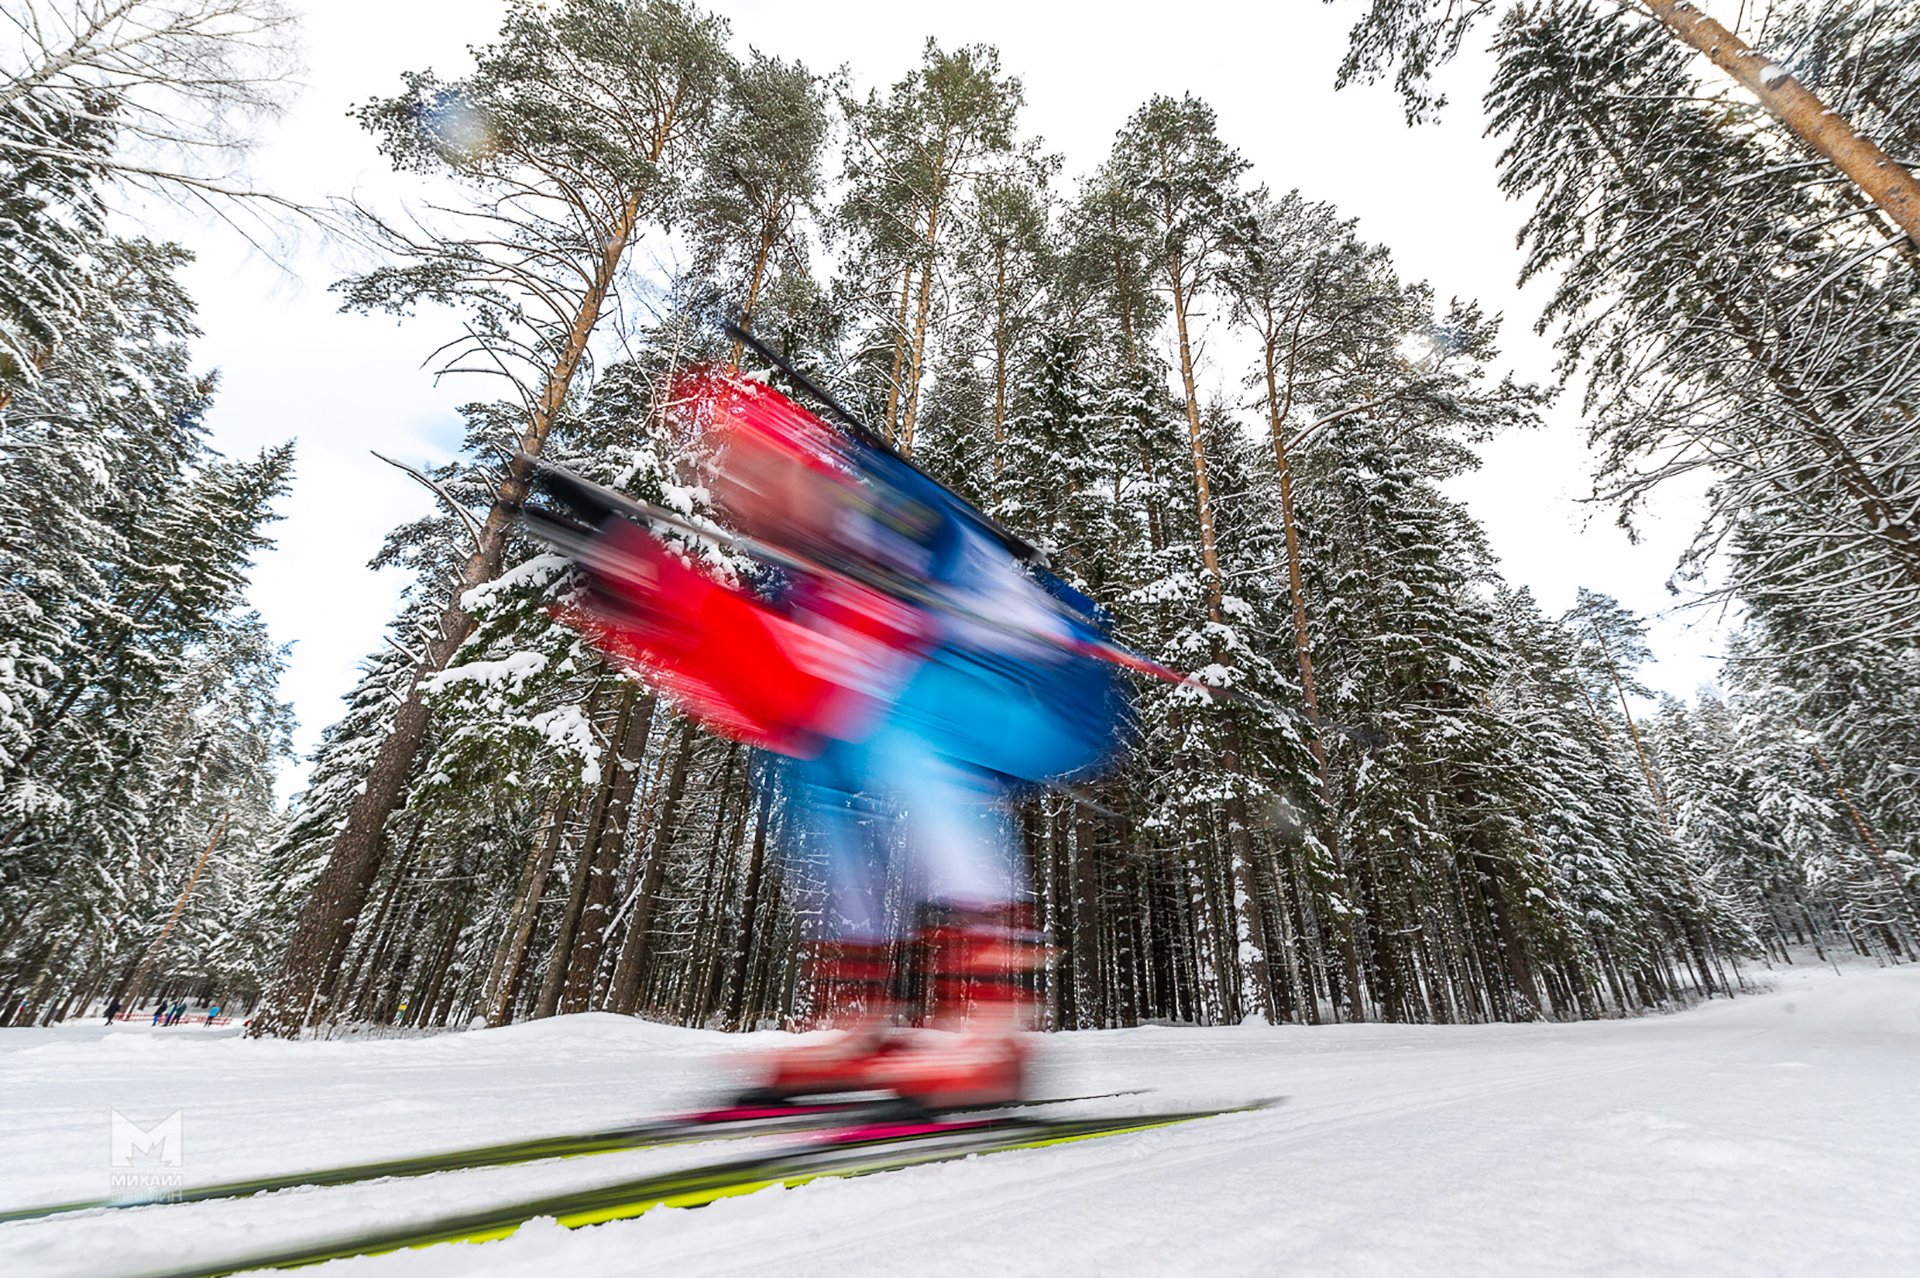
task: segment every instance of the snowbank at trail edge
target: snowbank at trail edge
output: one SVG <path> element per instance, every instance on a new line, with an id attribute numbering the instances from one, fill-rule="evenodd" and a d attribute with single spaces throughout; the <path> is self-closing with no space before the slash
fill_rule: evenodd
<path id="1" fill-rule="evenodd" d="M 571 1232 L 536 1222 L 508 1239 L 332 1263 L 327 1277 L 674 1273 L 921 1274 L 1912 1274 L 1920 1271 L 1920 968 L 1831 970 L 1806 966 L 1770 974 L 1778 989 L 1669 1016 L 1578 1025 L 1148 1029 L 1057 1036 L 1046 1041 L 1047 1094 L 1151 1086 L 1155 1094 L 1089 1108 L 1153 1108 L 1287 1094 L 1281 1109 L 1115 1138 L 751 1195 Z M 601 1126 L 704 1102 L 771 1034 L 734 1038 L 591 1014 L 487 1031 L 405 1040 L 289 1043 L 87 1026 L 0 1031 L 0 1208 L 107 1193 L 111 1111 L 145 1126 L 178 1111 L 187 1184 Z M 682 1148 L 0 1227 L 0 1270 L 13 1278 L 129 1275 L 461 1207 L 691 1165 L 712 1153 Z"/>

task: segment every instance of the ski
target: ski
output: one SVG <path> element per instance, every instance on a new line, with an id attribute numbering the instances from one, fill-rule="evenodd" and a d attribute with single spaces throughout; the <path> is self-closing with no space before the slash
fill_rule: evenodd
<path id="1" fill-rule="evenodd" d="M 779 1185 L 793 1187 L 824 1178 L 849 1178 L 982 1155 L 1052 1146 L 1167 1127 L 1208 1118 L 1253 1112 L 1279 1103 L 1272 1098 L 1240 1106 L 1085 1119 L 1012 1116 L 883 1121 L 836 1128 L 770 1153 L 550 1195 L 200 1264 L 145 1273 L 139 1278 L 218 1278 L 255 1269 L 288 1268 L 453 1242 L 486 1242 L 508 1237 L 529 1221 L 548 1217 L 569 1229 L 634 1217 L 660 1206 L 693 1207 Z"/>
<path id="2" fill-rule="evenodd" d="M 327 1187 L 383 1179 L 529 1163 L 545 1160 L 760 1136 L 797 1134 L 856 1123 L 1041 1106 L 1110 1098 L 1127 1093 L 1114 1092 L 1083 1096 L 1039 1099 L 1019 1105 L 954 1107 L 928 1112 L 891 1098 L 824 1100 L 818 1102 L 738 1104 L 596 1131 L 526 1139 L 434 1153 L 363 1162 L 173 1190 L 156 1195 L 75 1201 L 0 1211 L 0 1224 L 92 1211 L 244 1198 L 291 1188 Z"/>

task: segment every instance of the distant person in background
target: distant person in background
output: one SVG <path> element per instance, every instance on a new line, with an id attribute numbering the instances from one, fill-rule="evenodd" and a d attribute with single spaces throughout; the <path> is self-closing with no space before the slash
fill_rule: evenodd
<path id="1" fill-rule="evenodd" d="M 221 1011 L 221 1007 L 217 1004 L 214 1004 L 209 1007 L 206 1018 L 206 1023 L 209 1027 L 214 1024 Z"/>
<path id="2" fill-rule="evenodd" d="M 123 1006 L 117 998 L 109 1001 L 105 1013 L 105 1025 L 111 1026 Z"/>
<path id="3" fill-rule="evenodd" d="M 167 1013 L 167 1006 L 163 1003 L 156 1006 L 153 1013 L 151 1025 L 155 1027 L 159 1027 Z"/>

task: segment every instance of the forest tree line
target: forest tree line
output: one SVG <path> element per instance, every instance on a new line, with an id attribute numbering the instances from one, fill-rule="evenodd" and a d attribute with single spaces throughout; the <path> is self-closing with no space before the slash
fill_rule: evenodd
<path id="1" fill-rule="evenodd" d="M 467 405 L 461 455 L 421 473 L 432 512 L 394 531 L 378 558 L 412 583 L 288 810 L 270 792 L 291 720 L 275 689 L 282 659 L 245 603 L 245 578 L 292 470 L 291 447 L 235 462 L 209 446 L 180 246 L 117 237 L 128 182 L 213 181 L 190 163 L 218 137 L 177 138 L 179 173 L 123 160 L 153 114 L 147 79 L 11 66 L 0 94 L 4 244 L 0 379 L 0 1019 L 46 1023 L 100 1000 L 189 995 L 260 1005 L 256 1033 L 359 1021 L 437 1027 L 597 1009 L 723 1029 L 804 1022 L 812 998 L 801 965 L 821 908 L 809 847 L 787 829 L 778 762 L 703 731 L 552 618 L 579 583 L 513 523 L 527 453 L 704 518 L 699 446 L 664 391 L 678 369 L 746 359 L 719 322 L 741 314 L 921 465 L 1048 552 L 1056 570 L 1110 611 L 1119 640 L 1236 697 L 1141 685 L 1132 751 L 1112 774 L 1020 798 L 1014 812 L 1051 951 L 1042 985 L 1049 1028 L 1172 1022 L 1481 1021 L 1614 1015 L 1738 989 L 1741 963 L 1806 947 L 1906 959 L 1920 942 L 1920 454 L 1916 256 L 1895 183 L 1869 184 L 1689 45 L 1666 4 L 1529 3 L 1498 8 L 1485 110 L 1505 148 L 1498 178 L 1527 208 L 1523 274 L 1550 279 L 1558 384 L 1529 386 L 1502 372 L 1498 319 L 1407 277 L 1335 207 L 1262 181 L 1197 97 L 1147 97 L 1091 172 L 1074 174 L 1022 125 L 1023 84 L 990 46 L 938 46 L 877 90 L 753 50 L 711 14 L 668 0 L 519 4 L 457 79 L 422 71 L 354 112 L 384 156 L 434 196 L 431 215 L 352 205 L 342 215 L 384 263 L 337 286 L 348 309 L 462 316 L 445 365 L 494 373 L 499 395 Z M 1497 433 L 1533 427 L 1552 393 L 1578 397 L 1597 458 L 1596 491 L 1630 524 L 1649 492 L 1704 472 L 1707 516 L 1679 580 L 1740 618 L 1718 690 L 1646 711 L 1644 620 L 1587 590 L 1560 616 L 1503 577 L 1481 529 L 1446 487 Z M 1859 3 L 1769 9 L 1748 32 L 1781 66 L 1862 144 L 1915 155 L 1920 8 Z M 1427 78 L 1467 35 L 1452 7 L 1379 3 L 1361 13 L 1343 79 L 1393 74 L 1414 118 L 1437 109 Z M 243 21 L 269 54 L 282 31 L 269 4 L 204 0 L 208 20 Z M 729 577 L 760 571 L 711 541 L 687 539 L 686 553 Z M 259 88 L 227 108 L 269 103 L 275 58 L 259 59 Z"/>

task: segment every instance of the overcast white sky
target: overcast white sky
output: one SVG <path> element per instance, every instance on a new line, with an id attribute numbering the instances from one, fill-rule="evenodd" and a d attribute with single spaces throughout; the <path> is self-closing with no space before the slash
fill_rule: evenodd
<path id="1" fill-rule="evenodd" d="M 923 39 L 993 43 L 1026 88 L 1025 128 L 1064 156 L 1069 179 L 1097 165 L 1121 122 L 1152 92 L 1194 92 L 1216 107 L 1222 134 L 1252 161 L 1258 181 L 1336 203 L 1369 239 L 1391 246 L 1403 273 L 1507 315 L 1505 354 L 1522 377 L 1548 380 L 1551 351 L 1531 330 L 1544 290 L 1516 291 L 1518 209 L 1494 188 L 1496 144 L 1479 136 L 1484 61 L 1469 56 L 1443 77 L 1454 100 L 1442 124 L 1409 131 L 1388 88 L 1331 89 L 1357 0 L 1326 6 L 1315 0 L 1260 4 L 1042 4 L 987 0 L 945 5 L 718 0 L 741 51 L 749 44 L 825 71 L 845 63 L 860 87 L 890 84 L 917 60 Z M 284 691 L 299 715 L 298 747 L 304 756 L 337 715 L 360 658 L 376 645 L 403 582 L 365 567 L 386 529 L 425 510 L 429 496 L 367 453 L 372 447 L 415 463 L 446 459 L 458 437 L 452 405 L 493 389 L 459 382 L 437 386 L 420 363 L 440 339 L 432 322 L 340 315 L 327 286 L 352 264 L 315 239 L 286 257 L 287 273 L 215 226 L 187 222 L 161 229 L 202 254 L 188 281 L 202 311 L 198 361 L 223 375 L 211 423 L 217 446 L 236 454 L 293 436 L 299 441 L 296 486 L 280 504 L 279 547 L 261 561 L 252 595 L 278 640 L 294 644 Z M 305 4 L 305 84 L 288 115 L 268 128 L 251 168 L 260 184 L 293 196 L 404 194 L 345 109 L 397 86 L 401 70 L 427 67 L 458 74 L 468 45 L 491 37 L 503 6 L 496 0 L 330 0 Z M 1613 526 L 1611 513 L 1580 504 L 1591 466 L 1574 404 L 1562 405 L 1544 430 L 1508 437 L 1485 450 L 1485 469 L 1455 487 L 1487 529 L 1508 574 L 1556 612 L 1585 584 L 1652 616 L 1673 606 L 1663 586 L 1693 528 L 1692 502 L 1678 495 L 1657 508 L 1638 547 Z M 1719 636 L 1691 614 L 1656 618 L 1650 685 L 1685 697 L 1713 678 Z M 1229 390 L 1238 370 L 1212 369 L 1206 389 Z M 305 762 L 285 778 L 295 788 Z"/>

